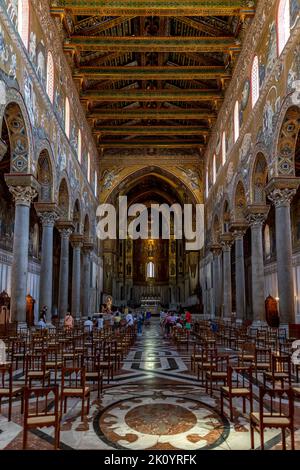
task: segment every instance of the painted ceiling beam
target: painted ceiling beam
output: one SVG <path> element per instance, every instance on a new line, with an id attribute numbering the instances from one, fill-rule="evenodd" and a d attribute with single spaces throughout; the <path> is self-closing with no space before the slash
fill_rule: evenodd
<path id="1" fill-rule="evenodd" d="M 228 16 L 239 15 L 243 16 L 247 14 L 253 15 L 255 11 L 255 0 L 173 0 L 170 2 L 164 0 L 70 0 L 51 0 L 51 13 L 56 14 L 64 13 L 65 9 L 71 10 L 73 14 L 78 15 L 120 16 L 128 16 L 132 15 L 143 16 Z"/>
<path id="2" fill-rule="evenodd" d="M 102 32 L 106 31 L 122 24 L 127 21 L 129 21 L 136 17 L 134 16 L 122 17 L 118 17 L 113 19 L 104 21 L 97 15 L 80 21 L 74 26 L 74 30 L 76 34 L 84 33 L 85 34 L 98 34 Z"/>
<path id="3" fill-rule="evenodd" d="M 70 51 L 74 50 L 79 51 L 124 52 L 199 52 L 239 52 L 241 49 L 241 42 L 232 37 L 207 37 L 203 36 L 198 37 L 172 36 L 139 36 L 141 37 L 133 36 L 122 37 L 114 36 L 72 36 L 64 40 L 64 51 Z"/>
<path id="4" fill-rule="evenodd" d="M 230 71 L 226 71 L 224 67 L 220 66 L 196 66 L 160 67 L 156 66 L 140 67 L 132 66 L 126 67 L 81 67 L 74 70 L 73 74 L 74 78 L 80 78 L 92 80 L 174 80 L 179 79 L 191 80 L 195 79 L 200 80 L 205 80 L 225 78 L 229 79 L 231 75 Z"/>
<path id="5" fill-rule="evenodd" d="M 88 114 L 87 113 L 87 118 L 102 120 L 111 119 L 117 120 L 126 119 L 155 119 L 159 120 L 180 119 L 184 120 L 191 119 L 197 120 L 206 119 L 216 119 L 216 113 L 210 111 L 194 109 L 174 109 L 170 108 L 168 109 L 164 108 L 156 109 L 147 108 L 129 109 L 121 109 L 117 108 L 115 109 L 110 109 L 96 110 Z"/>
<path id="6" fill-rule="evenodd" d="M 219 91 L 213 90 L 191 89 L 168 89 L 148 90 L 136 89 L 130 88 L 132 89 L 120 89 L 90 90 L 80 93 L 81 100 L 92 101 L 132 102 L 141 101 L 157 102 L 174 101 L 180 102 L 201 101 L 212 101 L 210 100 L 218 101 L 223 99 L 223 94 Z"/>
<path id="7" fill-rule="evenodd" d="M 145 135 L 159 136 L 178 135 L 182 136 L 193 135 L 209 135 L 209 129 L 196 126 L 163 126 L 165 127 L 157 126 L 123 126 L 119 127 L 112 125 L 114 126 L 102 126 L 98 129 L 99 128 L 93 128 L 93 135 L 110 135 L 115 136 L 138 135 Z"/>
<path id="8" fill-rule="evenodd" d="M 118 149 L 127 148 L 174 148 L 205 148 L 205 145 L 198 142 L 198 140 L 188 141 L 180 140 L 176 141 L 172 141 L 168 140 L 164 141 L 146 140 L 148 141 L 110 141 L 100 142 L 98 145 L 98 149 L 102 150 L 103 149 L 109 149 L 120 148 Z"/>

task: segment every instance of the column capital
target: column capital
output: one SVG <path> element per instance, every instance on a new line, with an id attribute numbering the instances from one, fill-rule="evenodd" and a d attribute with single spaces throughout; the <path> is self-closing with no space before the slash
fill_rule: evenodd
<path id="1" fill-rule="evenodd" d="M 250 204 L 245 210 L 245 216 L 247 221 L 251 227 L 256 226 L 262 226 L 265 221 L 267 218 L 270 208 L 268 205 L 260 204 Z"/>
<path id="2" fill-rule="evenodd" d="M 279 207 L 284 206 L 289 207 L 292 200 L 295 195 L 300 183 L 300 178 L 292 177 L 276 177 L 271 179 L 266 188 L 266 192 L 269 200 L 276 206 L 274 207 Z"/>
<path id="3" fill-rule="evenodd" d="M 89 254 L 93 251 L 94 247 L 94 243 L 90 240 L 89 239 L 85 239 L 83 243 L 83 250 L 85 254 Z"/>
<path id="4" fill-rule="evenodd" d="M 54 226 L 57 221 L 59 218 L 57 205 L 54 203 L 36 202 L 34 206 L 43 226 Z"/>
<path id="5" fill-rule="evenodd" d="M 230 250 L 233 243 L 233 237 L 231 233 L 223 233 L 220 237 L 220 242 L 222 246 L 224 252 Z"/>
<path id="6" fill-rule="evenodd" d="M 214 258 L 218 256 L 222 253 L 222 246 L 220 244 L 214 243 L 216 244 L 212 244 L 208 247 L 209 249 L 212 253 Z"/>
<path id="7" fill-rule="evenodd" d="M 242 239 L 245 234 L 249 225 L 244 222 L 232 222 L 234 223 L 230 224 L 229 229 L 232 234 L 234 239 Z"/>
<path id="8" fill-rule="evenodd" d="M 64 238 L 69 238 L 72 233 L 73 233 L 74 229 L 74 224 L 72 221 L 64 220 L 65 221 L 59 220 L 56 224 L 56 226 L 60 233 L 63 239 Z"/>
<path id="9" fill-rule="evenodd" d="M 73 233 L 70 237 L 70 239 L 71 243 L 74 248 L 76 247 L 81 248 L 83 245 L 84 238 L 82 234 L 77 233 Z"/>
<path id="10" fill-rule="evenodd" d="M 24 205 L 29 207 L 34 199 L 39 194 L 40 186 L 34 176 L 29 174 L 14 174 L 5 174 L 5 180 L 14 199 L 16 205 Z"/>

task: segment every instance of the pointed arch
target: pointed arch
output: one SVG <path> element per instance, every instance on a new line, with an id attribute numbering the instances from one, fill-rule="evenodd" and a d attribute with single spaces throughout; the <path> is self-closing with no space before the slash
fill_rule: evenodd
<path id="1" fill-rule="evenodd" d="M 58 196 L 58 205 L 61 216 L 63 218 L 68 221 L 70 214 L 70 195 L 67 182 L 65 178 L 63 178 L 60 183 L 59 187 Z"/>
<path id="2" fill-rule="evenodd" d="M 53 175 L 52 166 L 49 154 L 47 149 L 43 149 L 40 153 L 38 160 L 37 169 L 37 179 L 40 184 L 41 189 L 40 194 L 40 201 L 44 202 L 48 202 L 52 201 L 53 195 Z"/>
<path id="3" fill-rule="evenodd" d="M 53 103 L 54 97 L 54 66 L 53 57 L 51 51 L 48 51 L 47 62 L 47 71 L 46 86 L 46 90 L 51 103 Z"/>
<path id="4" fill-rule="evenodd" d="M 256 157 L 253 168 L 252 179 L 251 183 L 252 199 L 253 203 L 258 204 L 266 204 L 266 197 L 265 188 L 267 184 L 268 180 L 268 168 L 267 161 L 263 153 L 259 152 Z"/>

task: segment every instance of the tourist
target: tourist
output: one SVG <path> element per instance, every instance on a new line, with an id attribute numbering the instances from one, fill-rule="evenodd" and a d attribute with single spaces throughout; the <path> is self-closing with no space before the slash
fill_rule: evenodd
<path id="1" fill-rule="evenodd" d="M 93 327 L 93 323 L 91 317 L 89 316 L 87 320 L 84 323 L 84 328 L 85 332 L 91 333 L 90 332 L 92 331 Z"/>
<path id="2" fill-rule="evenodd" d="M 132 311 L 129 311 L 126 316 L 126 326 L 133 326 L 134 322 L 133 316 L 131 312 Z"/>
<path id="3" fill-rule="evenodd" d="M 45 305 L 44 305 L 41 311 L 40 319 L 41 318 L 43 319 L 46 324 L 47 322 L 47 315 L 48 307 Z"/>
<path id="4" fill-rule="evenodd" d="M 67 312 L 64 320 L 64 325 L 67 330 L 69 330 L 73 329 L 74 325 L 74 320 L 70 312 Z"/>
<path id="5" fill-rule="evenodd" d="M 45 329 L 47 326 L 45 319 L 43 315 L 41 315 L 39 320 L 38 323 L 38 328 L 41 329 Z"/>
<path id="6" fill-rule="evenodd" d="M 185 330 L 186 328 L 188 335 L 191 329 L 192 320 L 192 316 L 190 312 L 187 309 L 185 312 Z"/>
<path id="7" fill-rule="evenodd" d="M 98 330 L 102 330 L 104 327 L 104 323 L 103 314 L 100 314 L 99 318 L 97 320 L 97 328 Z"/>
<path id="8" fill-rule="evenodd" d="M 141 312 L 139 312 L 137 319 L 137 334 L 138 336 L 142 336 L 143 319 L 143 313 Z"/>
<path id="9" fill-rule="evenodd" d="M 150 326 L 151 312 L 152 311 L 147 311 L 146 313 L 146 317 L 145 324 L 146 326 Z"/>

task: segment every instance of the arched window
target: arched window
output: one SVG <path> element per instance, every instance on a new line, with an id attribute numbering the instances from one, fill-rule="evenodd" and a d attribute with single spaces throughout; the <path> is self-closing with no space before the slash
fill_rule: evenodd
<path id="1" fill-rule="evenodd" d="M 234 142 L 236 142 L 238 140 L 239 136 L 239 130 L 240 132 L 239 125 L 239 103 L 240 102 L 236 101 L 234 111 Z"/>
<path id="2" fill-rule="evenodd" d="M 155 266 L 153 262 L 151 261 L 147 263 L 147 278 L 154 278 L 155 276 Z"/>
<path id="3" fill-rule="evenodd" d="M 278 43 L 278 53 L 280 56 L 290 36 L 290 0 L 280 0 L 278 8 L 277 21 Z"/>
<path id="4" fill-rule="evenodd" d="M 65 104 L 65 132 L 68 138 L 70 137 L 70 106 L 68 97 L 66 97 Z"/>
<path id="5" fill-rule="evenodd" d="M 251 75 L 251 86 L 252 104 L 252 108 L 254 107 L 259 97 L 259 65 L 258 56 L 255 56 L 253 61 Z"/>
<path id="6" fill-rule="evenodd" d="M 53 103 L 54 95 L 54 66 L 52 53 L 49 50 L 47 60 L 47 75 L 46 90 L 50 100 L 52 104 Z"/>
<path id="7" fill-rule="evenodd" d="M 21 38 L 26 49 L 28 49 L 29 37 L 29 0 L 18 0 L 18 19 L 17 24 L 18 32 Z"/>
<path id="8" fill-rule="evenodd" d="M 98 178 L 97 173 L 97 171 L 95 171 L 94 176 L 94 193 L 96 198 L 97 196 L 97 187 L 98 183 L 97 178 Z"/>
<path id="9" fill-rule="evenodd" d="M 216 181 L 216 157 L 214 154 L 213 158 L 212 173 L 212 179 L 214 185 Z"/>
<path id="10" fill-rule="evenodd" d="M 224 165 L 226 161 L 226 135 L 225 130 L 222 134 L 222 164 Z"/>
<path id="11" fill-rule="evenodd" d="M 90 183 L 91 172 L 91 168 L 90 153 L 88 153 L 87 169 L 87 178 Z"/>
<path id="12" fill-rule="evenodd" d="M 206 194 L 206 198 L 208 198 L 209 188 L 209 180 L 208 167 L 206 170 L 206 180 L 205 184 Z"/>
<path id="13" fill-rule="evenodd" d="M 82 158 L 82 142 L 81 131 L 79 128 L 78 133 L 78 150 L 77 154 L 78 158 L 78 160 L 81 164 Z"/>

